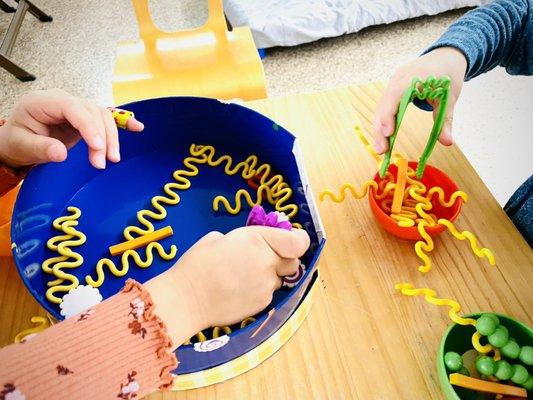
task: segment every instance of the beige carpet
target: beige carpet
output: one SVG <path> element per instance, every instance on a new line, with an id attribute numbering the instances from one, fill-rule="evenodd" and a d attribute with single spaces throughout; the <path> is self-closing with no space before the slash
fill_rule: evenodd
<path id="1" fill-rule="evenodd" d="M 102 0 L 80 1 L 34 0 L 55 18 L 49 25 L 41 23 L 31 16 L 27 15 L 12 57 L 39 78 L 33 83 L 21 83 L 0 68 L 0 115 L 5 115 L 20 96 L 27 91 L 44 88 L 59 87 L 77 95 L 94 99 L 103 104 L 111 104 L 111 77 L 114 61 L 116 43 L 121 40 L 136 38 L 137 30 L 130 2 L 126 0 Z M 414 57 L 441 34 L 449 23 L 466 11 L 459 10 L 433 17 L 425 17 L 384 26 L 368 28 L 360 32 L 296 47 L 273 49 L 268 52 L 264 65 L 270 96 L 278 96 L 288 93 L 317 90 L 387 79 L 394 70 L 405 61 Z M 530 111 L 533 107 L 533 78 L 510 78 L 500 71 L 487 75 L 466 86 L 456 117 L 456 139 L 498 200 L 503 203 L 517 186 L 531 173 L 533 165 L 523 148 L 532 148 L 531 121 Z M 205 0 L 159 0 L 151 2 L 154 18 L 161 28 L 167 30 L 190 28 L 201 24 L 207 16 Z M 0 12 L 0 38 L 5 31 L 11 16 Z"/>

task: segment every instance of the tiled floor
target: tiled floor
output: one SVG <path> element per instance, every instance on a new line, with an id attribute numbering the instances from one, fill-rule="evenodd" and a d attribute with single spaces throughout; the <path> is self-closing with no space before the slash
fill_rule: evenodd
<path id="1" fill-rule="evenodd" d="M 0 69 L 0 115 L 5 115 L 22 93 L 34 89 L 59 87 L 81 96 L 93 98 L 104 104 L 111 104 L 111 79 L 116 43 L 121 40 L 135 38 L 137 31 L 130 2 L 126 0 L 93 0 L 89 1 L 35 0 L 37 4 L 54 16 L 54 22 L 44 25 L 28 15 L 13 54 L 14 59 L 37 76 L 38 80 L 31 83 L 21 83 Z M 321 41 L 293 48 L 274 49 L 269 52 L 264 64 L 270 96 L 279 96 L 287 93 L 316 90 L 386 79 L 402 63 L 413 57 L 439 35 L 449 23 L 462 14 L 464 10 L 364 30 L 359 33 Z M 533 78 L 510 78 L 502 70 L 492 72 L 467 84 L 455 115 L 456 140 L 499 201 L 503 204 L 512 192 L 533 170 L 533 164 L 527 150 L 533 148 L 531 129 L 533 102 Z M 161 28 L 168 30 L 198 26 L 206 17 L 205 0 L 159 0 L 151 2 L 155 19 Z M 0 13 L 0 37 L 5 31 L 11 15 Z"/>

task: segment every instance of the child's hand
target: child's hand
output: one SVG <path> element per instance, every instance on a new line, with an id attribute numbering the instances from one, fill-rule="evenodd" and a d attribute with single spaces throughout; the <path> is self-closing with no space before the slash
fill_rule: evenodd
<path id="1" fill-rule="evenodd" d="M 295 274 L 299 265 L 299 259 L 311 244 L 308 234 L 300 229 L 289 231 L 282 229 L 257 226 L 236 229 L 224 235 L 218 232 L 212 232 L 205 236 L 183 255 L 174 267 L 146 284 L 156 305 L 156 312 L 165 322 L 171 336 L 177 344 L 201 330 L 211 326 L 224 326 L 240 321 L 261 311 L 271 302 L 273 292 L 281 287 L 282 281 L 280 277 Z"/>
<path id="2" fill-rule="evenodd" d="M 50 162 L 60 162 L 66 159 L 68 150 L 81 138 L 85 140 L 89 149 L 89 159 L 92 165 L 101 169 L 105 168 L 106 158 L 113 162 L 118 162 L 120 157 L 117 127 L 111 114 L 110 110 L 85 100 L 77 98 L 59 89 L 48 90 L 31 92 L 23 96 L 8 118 L 4 126 L 0 127 L 0 162 L 13 167 L 20 167 L 28 165 Z M 143 124 L 132 118 L 127 122 L 127 128 L 132 131 L 140 131 L 144 128 Z"/>
<path id="3" fill-rule="evenodd" d="M 405 65 L 397 70 L 392 77 L 387 88 L 382 96 L 378 105 L 374 122 L 375 140 L 375 150 L 381 154 L 388 150 L 388 137 L 393 133 L 395 125 L 395 117 L 403 93 L 412 82 L 413 77 L 424 79 L 432 75 L 438 77 L 445 75 L 449 76 L 452 82 L 445 121 L 439 140 L 444 145 L 448 146 L 453 143 L 452 134 L 453 111 L 461 91 L 467 67 L 467 62 L 463 53 L 453 47 L 445 47 L 436 49 Z M 435 108 L 432 116 L 436 117 L 436 104 L 429 103 Z"/>

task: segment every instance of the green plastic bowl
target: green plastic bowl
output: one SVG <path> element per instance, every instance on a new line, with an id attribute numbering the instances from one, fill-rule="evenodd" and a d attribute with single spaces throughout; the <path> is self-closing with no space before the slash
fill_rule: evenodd
<path id="1" fill-rule="evenodd" d="M 449 351 L 453 351 L 462 354 L 468 350 L 472 349 L 471 338 L 476 329 L 472 326 L 466 326 L 455 324 L 451 324 L 444 333 L 439 346 L 436 363 L 439 381 L 442 390 L 447 400 L 466 400 L 479 398 L 478 394 L 473 391 L 465 389 L 453 387 L 449 382 L 448 374 L 444 362 L 444 354 Z M 515 319 L 501 314 L 493 313 L 497 315 L 503 325 L 508 328 L 510 336 L 516 339 L 521 346 L 526 345 L 533 345 L 533 329 Z M 475 313 L 464 316 L 478 319 L 477 318 L 484 313 Z"/>

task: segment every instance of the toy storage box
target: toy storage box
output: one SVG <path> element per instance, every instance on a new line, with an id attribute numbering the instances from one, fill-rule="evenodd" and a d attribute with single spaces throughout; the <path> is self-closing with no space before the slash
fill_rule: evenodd
<path id="1" fill-rule="evenodd" d="M 65 214 L 68 206 L 78 206 L 82 211 L 77 229 L 87 234 L 87 242 L 77 249 L 84 258 L 84 262 L 75 273 L 83 284 L 85 275 L 94 273 L 94 267 L 99 259 L 110 256 L 107 250 L 109 246 L 123 241 L 122 232 L 126 226 L 137 224 L 136 212 L 144 208 L 149 209 L 151 197 L 161 193 L 164 184 L 172 181 L 172 171 L 182 168 L 183 159 L 188 156 L 190 144 L 209 144 L 215 147 L 217 157 L 226 153 L 239 162 L 256 153 L 260 162 L 269 162 L 276 173 L 282 174 L 293 190 L 291 202 L 298 205 L 299 213 L 295 218 L 311 236 L 311 247 L 302 260 L 307 267 L 306 273 L 296 287 L 276 292 L 271 305 L 257 316 L 255 322 L 241 329 L 237 329 L 222 339 L 181 346 L 176 352 L 181 363 L 176 372 L 180 374 L 203 370 L 226 362 L 248 352 L 273 334 L 291 315 L 299 305 L 316 271 L 318 259 L 325 242 L 324 232 L 308 182 L 303 162 L 294 136 L 273 121 L 246 107 L 203 98 L 176 97 L 146 100 L 123 105 L 145 123 L 146 129 L 142 134 L 120 132 L 122 161 L 100 172 L 87 163 L 87 147 L 81 142 L 75 146 L 64 163 L 42 165 L 32 170 L 23 184 L 14 210 L 11 235 L 14 246 L 13 254 L 18 269 L 27 288 L 42 306 L 56 318 L 61 318 L 58 307 L 45 299 L 46 284 L 53 278 L 41 271 L 40 264 L 55 254 L 46 248 L 46 240 L 59 233 L 50 225 L 54 219 Z M 234 216 L 223 211 L 213 212 L 212 201 L 216 195 L 225 195 L 232 203 L 237 189 L 246 188 L 255 193 L 239 175 L 229 176 L 219 167 L 200 166 L 200 175 L 191 178 L 191 189 L 179 192 L 181 199 L 179 204 L 167 207 L 168 215 L 165 220 L 154 223 L 156 229 L 171 224 L 175 235 L 160 242 L 167 248 L 173 243 L 178 246 L 178 257 L 206 233 L 215 229 L 224 233 L 244 225 L 250 208 L 245 205 L 238 215 Z M 100 290 L 104 298 L 111 296 L 121 288 L 128 277 L 143 283 L 174 264 L 155 257 L 154 263 L 147 269 L 131 266 L 127 275 L 121 279 L 108 274 Z M 267 204 L 263 204 L 268 211 L 273 209 Z"/>

